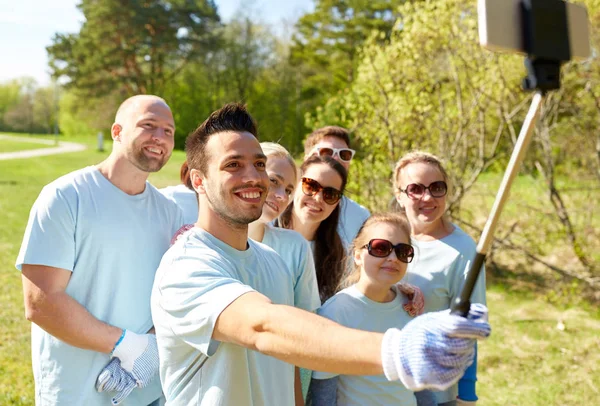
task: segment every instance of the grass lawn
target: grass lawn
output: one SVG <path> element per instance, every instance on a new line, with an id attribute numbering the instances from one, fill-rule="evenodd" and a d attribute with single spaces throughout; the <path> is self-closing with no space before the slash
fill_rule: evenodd
<path id="1" fill-rule="evenodd" d="M 42 144 L 17 141 L 5 139 L 0 139 L 0 153 L 13 152 L 26 150 L 30 150 L 50 147 L 50 145 L 46 145 Z"/>
<path id="2" fill-rule="evenodd" d="M 493 333 L 490 339 L 480 344 L 479 387 L 480 405 L 594 405 L 600 397 L 600 311 L 584 303 L 575 307 L 566 303 L 557 305 L 549 303 L 547 295 L 514 289 L 510 281 L 492 280 L 489 286 L 488 302 Z M 71 139 L 67 141 L 86 142 L 91 148 L 82 152 L 18 160 L 0 161 L 0 209 L 4 215 L 0 229 L 0 295 L 3 305 L 0 311 L 0 405 L 34 405 L 30 349 L 30 327 L 24 316 L 20 275 L 14 266 L 31 206 L 43 186 L 58 177 L 71 171 L 100 162 L 109 153 L 95 151 L 95 138 Z M 183 152 L 175 152 L 169 163 L 160 173 L 150 175 L 151 182 L 159 187 L 178 183 L 179 166 L 184 159 Z"/>

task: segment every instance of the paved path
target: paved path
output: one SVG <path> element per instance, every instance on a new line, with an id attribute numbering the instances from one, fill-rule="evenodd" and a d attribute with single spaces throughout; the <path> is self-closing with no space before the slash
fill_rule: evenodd
<path id="1" fill-rule="evenodd" d="M 49 148 L 43 148 L 30 150 L 0 153 L 0 160 L 17 159 L 51 155 L 85 150 L 87 146 L 83 144 L 63 141 L 59 141 L 58 146 Z M 25 137 L 14 136 L 5 134 L 0 134 L 0 140 L 4 139 L 9 140 L 23 142 L 35 143 L 49 145 L 55 145 L 55 140 L 48 140 Z"/>

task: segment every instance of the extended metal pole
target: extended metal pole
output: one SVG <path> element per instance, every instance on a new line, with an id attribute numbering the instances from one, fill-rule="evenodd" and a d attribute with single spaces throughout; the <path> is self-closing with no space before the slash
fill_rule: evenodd
<path id="1" fill-rule="evenodd" d="M 539 115 L 543 98 L 543 93 L 539 91 L 534 94 L 531 105 L 524 122 L 497 194 L 490 214 L 488 218 L 476 249 L 477 253 L 471 265 L 464 285 L 460 295 L 451 306 L 451 313 L 461 315 L 466 318 L 470 308 L 470 298 L 480 272 L 485 262 L 485 258 L 493 240 L 493 236 L 496 226 L 505 203 L 508 197 L 512 183 L 519 170 L 532 137 L 533 131 Z"/>

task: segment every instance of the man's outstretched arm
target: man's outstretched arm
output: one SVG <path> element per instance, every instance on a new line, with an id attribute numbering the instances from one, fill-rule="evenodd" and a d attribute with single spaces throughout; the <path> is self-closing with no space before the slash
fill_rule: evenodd
<path id="1" fill-rule="evenodd" d="M 384 335 L 347 328 L 314 314 L 288 306 L 272 304 L 268 298 L 256 292 L 249 292 L 239 297 L 221 312 L 215 325 L 212 338 L 219 341 L 232 343 L 267 354 L 294 365 L 309 369 L 339 374 L 375 375 L 385 373 L 389 380 L 400 379 L 409 389 L 442 388 L 455 384 L 472 360 L 475 338 L 486 338 L 490 331 L 486 320 L 476 322 L 445 313 L 431 313 L 413 320 L 403 330 L 391 329 Z"/>
<path id="2" fill-rule="evenodd" d="M 337 373 L 369 375 L 383 374 L 381 360 L 381 343 L 384 335 L 346 328 L 323 317 L 289 306 L 272 304 L 268 298 L 257 292 L 250 292 L 241 296 L 230 304 L 218 317 L 213 333 L 213 339 L 223 342 L 228 342 L 252 349 L 306 369 Z"/>

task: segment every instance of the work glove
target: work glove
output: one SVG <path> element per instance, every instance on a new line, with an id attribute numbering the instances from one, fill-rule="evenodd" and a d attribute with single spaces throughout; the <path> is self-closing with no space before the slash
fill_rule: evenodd
<path id="1" fill-rule="evenodd" d="M 487 338 L 490 334 L 491 328 L 487 320 L 487 308 L 480 304 L 472 304 L 467 318 L 450 314 L 449 310 L 440 312 L 427 313 L 412 320 L 401 330 L 397 329 L 388 329 L 384 335 L 382 346 L 382 360 L 384 372 L 388 380 L 399 380 L 410 390 L 417 391 L 425 389 L 444 390 L 456 383 L 462 376 L 467 367 L 473 362 L 474 354 L 475 340 Z"/>
<path id="2" fill-rule="evenodd" d="M 99 392 L 106 391 L 116 391 L 120 393 L 112 400 L 117 399 L 119 403 L 129 395 L 133 389 L 130 381 L 133 380 L 134 387 L 143 388 L 148 386 L 158 373 L 159 363 L 157 344 L 155 335 L 151 334 L 137 334 L 127 330 L 123 330 L 123 334 L 121 338 L 117 343 L 111 354 L 113 358 L 101 372 L 96 382 L 96 388 Z M 129 375 L 129 379 L 123 375 L 125 374 Z"/>
<path id="3" fill-rule="evenodd" d="M 96 388 L 98 392 L 118 392 L 111 400 L 112 405 L 118 405 L 138 386 L 132 375 L 123 369 L 118 358 L 112 358 L 110 362 L 103 369 L 97 379 L 96 384 Z"/>
<path id="4" fill-rule="evenodd" d="M 408 299 L 407 303 L 403 304 L 404 309 L 410 316 L 415 317 L 424 313 L 424 305 L 425 304 L 424 297 L 422 290 L 418 287 L 414 285 L 403 282 L 400 282 L 396 284 L 399 291 L 405 295 Z"/>

